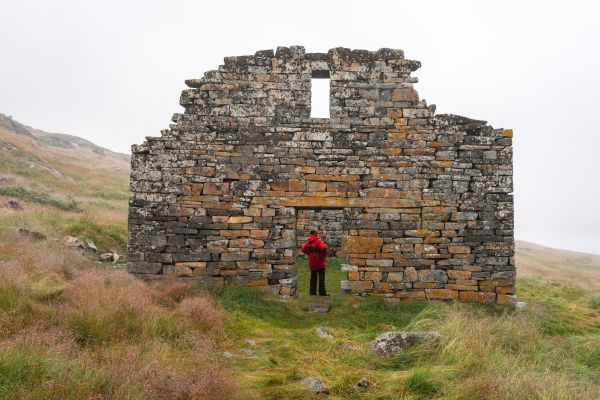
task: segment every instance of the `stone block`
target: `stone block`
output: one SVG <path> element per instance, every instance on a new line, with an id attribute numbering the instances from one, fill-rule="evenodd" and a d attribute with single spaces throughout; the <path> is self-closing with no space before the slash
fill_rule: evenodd
<path id="1" fill-rule="evenodd" d="M 488 293 L 473 291 L 460 291 L 459 294 L 459 299 L 463 301 L 472 302 L 487 303 L 491 303 L 496 301 L 496 293 Z"/>
<path id="2" fill-rule="evenodd" d="M 349 236 L 346 243 L 347 248 L 346 250 L 348 254 L 372 254 L 380 252 L 383 245 L 383 239 L 378 237 L 368 236 Z"/>
<path id="3" fill-rule="evenodd" d="M 471 253 L 471 249 L 469 246 L 455 245 L 449 245 L 448 248 L 449 253 L 454 254 L 469 254 Z"/>
<path id="4" fill-rule="evenodd" d="M 393 260 L 379 259 L 367 259 L 366 261 L 366 265 L 368 266 L 383 267 L 392 267 L 394 263 L 394 261 Z"/>
<path id="5" fill-rule="evenodd" d="M 387 281 L 390 282 L 403 282 L 404 278 L 404 273 L 402 272 L 392 272 L 388 273 Z"/>
<path id="6" fill-rule="evenodd" d="M 364 277 L 365 281 L 367 281 L 380 282 L 382 278 L 383 274 L 380 272 L 368 271 L 364 273 Z"/>
<path id="7" fill-rule="evenodd" d="M 412 88 L 400 88 L 402 89 L 397 89 L 392 92 L 391 100 L 394 102 L 418 102 L 418 95 L 416 91 Z"/>
<path id="8" fill-rule="evenodd" d="M 459 293 L 457 290 L 443 289 L 425 289 L 426 298 L 430 299 L 449 300 L 459 299 Z"/>
<path id="9" fill-rule="evenodd" d="M 515 306 L 517 302 L 517 299 L 515 295 L 509 294 L 504 294 L 500 293 L 498 294 L 497 295 L 497 303 L 499 304 L 510 305 Z"/>
<path id="10" fill-rule="evenodd" d="M 166 265 L 165 267 L 164 265 L 163 273 L 166 275 L 170 275 L 179 277 L 188 276 L 193 276 L 193 269 L 189 267 L 185 266 L 171 265 Z"/>
<path id="11" fill-rule="evenodd" d="M 421 282 L 427 282 L 446 283 L 448 280 L 448 276 L 444 271 L 440 270 L 417 270 L 418 276 L 418 280 Z"/>
<path id="12" fill-rule="evenodd" d="M 252 222 L 253 218 L 249 216 L 232 216 L 228 218 L 227 223 L 232 224 L 242 224 Z"/>
<path id="13" fill-rule="evenodd" d="M 250 259 L 250 252 L 235 251 L 234 252 L 230 252 L 224 253 L 221 254 L 221 261 L 245 261 Z"/>
<path id="14" fill-rule="evenodd" d="M 413 267 L 406 267 L 404 270 L 404 281 L 407 282 L 416 282 L 419 278 L 416 269 Z"/>
<path id="15" fill-rule="evenodd" d="M 449 278 L 457 280 L 458 279 L 464 280 L 472 278 L 471 277 L 471 272 L 469 271 L 449 270 L 446 271 L 446 272 Z"/>
<path id="16" fill-rule="evenodd" d="M 344 272 L 357 272 L 358 270 L 358 266 L 354 265 L 345 264 L 341 264 L 341 271 Z"/>
<path id="17" fill-rule="evenodd" d="M 137 262 L 127 262 L 127 270 L 129 273 L 142 274 L 161 274 L 163 267 L 163 263 Z"/>

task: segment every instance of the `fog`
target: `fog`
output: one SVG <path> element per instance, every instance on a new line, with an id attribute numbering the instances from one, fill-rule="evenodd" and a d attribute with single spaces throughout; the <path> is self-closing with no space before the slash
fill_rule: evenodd
<path id="1" fill-rule="evenodd" d="M 0 39 L 0 111 L 24 123 L 44 130 L 78 135 L 115 151 L 128 152 L 131 144 L 142 142 L 145 136 L 156 136 L 169 124 L 172 113 L 181 111 L 177 101 L 185 79 L 201 77 L 204 71 L 217 68 L 224 56 L 251 54 L 258 50 L 301 44 L 311 53 L 339 46 L 372 50 L 387 47 L 403 49 L 407 58 L 420 60 L 424 66 L 414 74 L 421 81 L 416 87 L 422 98 L 438 106 L 437 113 L 452 113 L 489 121 L 495 127 L 514 128 L 516 237 L 556 247 L 600 253 L 600 196 L 598 151 L 600 144 L 597 109 L 600 105 L 600 7 L 596 1 L 505 1 L 499 2 L 465 1 L 338 1 L 245 1 L 211 2 L 189 1 L 0 1 Z"/>

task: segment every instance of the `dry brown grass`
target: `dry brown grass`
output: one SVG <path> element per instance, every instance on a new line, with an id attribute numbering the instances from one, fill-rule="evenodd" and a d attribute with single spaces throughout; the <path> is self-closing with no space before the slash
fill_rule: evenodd
<path id="1" fill-rule="evenodd" d="M 516 261 L 518 278 L 535 277 L 539 277 L 560 282 L 568 286 L 572 286 L 587 289 L 600 289 L 600 256 L 589 254 L 550 248 L 528 242 L 516 241 Z"/>
<path id="2" fill-rule="evenodd" d="M 123 271 L 99 267 L 78 254 L 69 252 L 58 253 L 40 244 L 16 238 L 0 243 L 0 383 L 0 397 L 45 398 L 184 399 L 229 399 L 236 393 L 236 384 L 227 377 L 228 373 L 219 349 L 223 334 L 224 314 L 208 294 L 196 295 L 188 285 L 172 282 L 151 287 Z M 1 373 L 8 370 L 6 379 Z"/>

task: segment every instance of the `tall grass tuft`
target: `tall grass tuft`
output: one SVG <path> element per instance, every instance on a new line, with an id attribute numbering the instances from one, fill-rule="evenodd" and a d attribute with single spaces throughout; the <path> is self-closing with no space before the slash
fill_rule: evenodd
<path id="1" fill-rule="evenodd" d="M 429 398 L 434 395 L 438 392 L 438 387 L 434 381 L 433 374 L 429 371 L 422 369 L 415 369 L 405 378 L 405 387 L 407 392 L 414 395 L 418 396 L 422 398 Z"/>
<path id="2" fill-rule="evenodd" d="M 223 312 L 207 293 L 198 294 L 190 290 L 189 286 L 172 283 L 150 286 L 121 270 L 105 269 L 72 252 L 57 252 L 43 243 L 33 243 L 14 237 L 9 241 L 0 242 L 0 398 L 57 399 L 102 398 L 127 399 L 229 399 L 236 395 L 237 384 L 230 378 L 219 349 L 223 334 L 224 318 Z"/>

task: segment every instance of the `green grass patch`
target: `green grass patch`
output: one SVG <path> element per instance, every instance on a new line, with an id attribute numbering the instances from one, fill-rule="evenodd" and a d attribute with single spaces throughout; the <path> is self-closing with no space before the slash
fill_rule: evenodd
<path id="1" fill-rule="evenodd" d="M 594 309 L 595 310 L 600 311 L 600 297 L 598 294 L 590 299 L 589 304 L 590 308 Z"/>
<path id="2" fill-rule="evenodd" d="M 56 197 L 47 193 L 29 189 L 19 186 L 0 186 L 0 195 L 18 198 L 19 199 L 43 205 L 48 205 L 67 211 L 82 211 L 78 202 L 71 198 L 64 199 Z"/>
<path id="3" fill-rule="evenodd" d="M 552 336 L 560 336 L 572 334 L 579 335 L 587 333 L 597 332 L 600 328 L 600 320 L 589 317 L 587 309 L 594 301 L 590 292 L 584 289 L 573 287 L 569 287 L 557 282 L 544 280 L 539 278 L 528 278 L 517 281 L 519 295 L 523 298 L 527 297 L 535 300 L 543 309 L 538 320 L 545 334 Z"/>
<path id="4" fill-rule="evenodd" d="M 76 362 L 59 358 L 31 353 L 27 351 L 12 349 L 5 349 L 0 351 L 0 398 L 7 399 L 18 399 L 22 398 L 35 399 L 93 398 L 105 393 L 107 388 L 107 377 L 103 372 L 95 369 L 85 369 Z"/>
<path id="5" fill-rule="evenodd" d="M 434 380 L 433 374 L 430 371 L 422 369 L 415 369 L 405 378 L 405 387 L 407 392 L 414 395 L 418 396 L 420 398 L 430 398 L 438 392 L 438 387 Z"/>
<path id="6" fill-rule="evenodd" d="M 67 213 L 60 210 L 51 209 L 43 211 L 38 210 L 26 212 L 5 214 L 0 222 L 0 237 L 14 235 L 16 228 L 24 228 L 43 233 L 49 238 L 54 238 L 60 240 L 67 236 L 75 236 L 93 240 L 100 252 L 115 249 L 121 254 L 125 253 L 127 246 L 127 225 L 117 221 L 103 222 L 99 217 L 95 217 L 87 213 Z"/>

